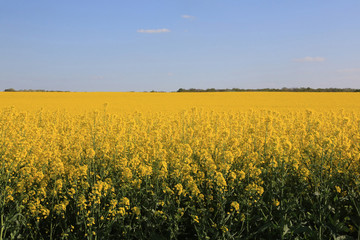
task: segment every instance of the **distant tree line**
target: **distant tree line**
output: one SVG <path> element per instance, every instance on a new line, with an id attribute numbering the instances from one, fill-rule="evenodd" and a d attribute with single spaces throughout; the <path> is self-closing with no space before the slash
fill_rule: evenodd
<path id="1" fill-rule="evenodd" d="M 3 91 L 5 92 L 70 92 L 68 91 L 52 90 L 34 89 L 28 89 L 16 90 L 13 88 L 8 88 Z"/>
<path id="2" fill-rule="evenodd" d="M 271 88 L 251 89 L 245 89 L 235 88 L 227 89 L 229 88 L 223 89 L 217 89 L 213 88 L 203 89 L 198 89 L 194 88 L 186 89 L 181 88 L 176 91 L 179 92 L 360 92 L 360 89 L 344 88 L 312 88 L 308 87 L 294 88 L 289 88 L 283 87 L 285 88 Z"/>
<path id="3" fill-rule="evenodd" d="M 213 88 L 203 89 L 190 88 L 190 89 L 179 88 L 176 92 L 360 92 L 360 89 L 346 88 L 314 88 L 306 87 L 308 88 L 303 87 L 299 88 L 285 88 L 285 87 L 280 89 L 278 88 L 272 88 L 250 89 L 245 89 L 235 88 L 217 89 Z M 71 92 L 69 91 L 54 90 L 32 89 L 26 89 L 16 90 L 13 88 L 8 88 L 3 91 L 6 92 Z M 162 91 L 157 91 L 153 90 L 150 92 L 164 92 Z"/>

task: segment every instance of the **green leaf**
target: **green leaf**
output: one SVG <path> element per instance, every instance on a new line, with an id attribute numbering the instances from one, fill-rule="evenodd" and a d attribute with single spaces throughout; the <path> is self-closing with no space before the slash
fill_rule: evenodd
<path id="1" fill-rule="evenodd" d="M 281 235 L 285 236 L 289 231 L 290 230 L 287 224 L 285 224 L 283 228 L 283 234 Z"/>

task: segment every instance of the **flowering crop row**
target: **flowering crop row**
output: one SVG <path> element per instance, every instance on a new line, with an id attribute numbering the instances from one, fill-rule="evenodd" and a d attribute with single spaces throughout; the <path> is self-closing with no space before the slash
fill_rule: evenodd
<path id="1" fill-rule="evenodd" d="M 343 237 L 356 238 L 360 232 L 360 113 L 348 111 L 292 110 L 286 111 L 255 110 L 226 112 L 196 109 L 175 112 L 144 114 L 137 112 L 122 114 L 111 114 L 103 110 L 76 114 L 63 111 L 42 110 L 29 112 L 20 111 L 15 108 L 3 108 L 0 112 L 0 239 L 20 238 L 35 239 L 258 239 L 326 239 Z"/>

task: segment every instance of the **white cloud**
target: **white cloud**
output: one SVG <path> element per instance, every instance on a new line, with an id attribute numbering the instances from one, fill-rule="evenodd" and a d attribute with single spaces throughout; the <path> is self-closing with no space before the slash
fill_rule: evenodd
<path id="1" fill-rule="evenodd" d="M 294 61 L 299 62 L 321 62 L 325 61 L 325 58 L 321 57 L 311 57 L 307 56 L 307 57 L 296 59 L 294 59 Z"/>
<path id="2" fill-rule="evenodd" d="M 337 70 L 337 72 L 342 73 L 360 73 L 360 68 L 348 68 L 346 69 L 341 69 Z"/>
<path id="3" fill-rule="evenodd" d="M 180 17 L 187 19 L 193 19 L 196 17 L 189 15 L 183 15 Z"/>
<path id="4" fill-rule="evenodd" d="M 142 33 L 154 34 L 157 33 L 165 33 L 170 32 L 170 30 L 165 28 L 161 29 L 141 29 L 137 30 L 137 32 Z"/>

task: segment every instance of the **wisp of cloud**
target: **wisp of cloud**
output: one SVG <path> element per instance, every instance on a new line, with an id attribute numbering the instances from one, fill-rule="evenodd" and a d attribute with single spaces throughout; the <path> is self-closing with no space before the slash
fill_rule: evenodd
<path id="1" fill-rule="evenodd" d="M 161 29 L 141 29 L 137 30 L 137 32 L 142 33 L 154 34 L 155 33 L 166 33 L 170 32 L 170 30 L 165 28 Z"/>

